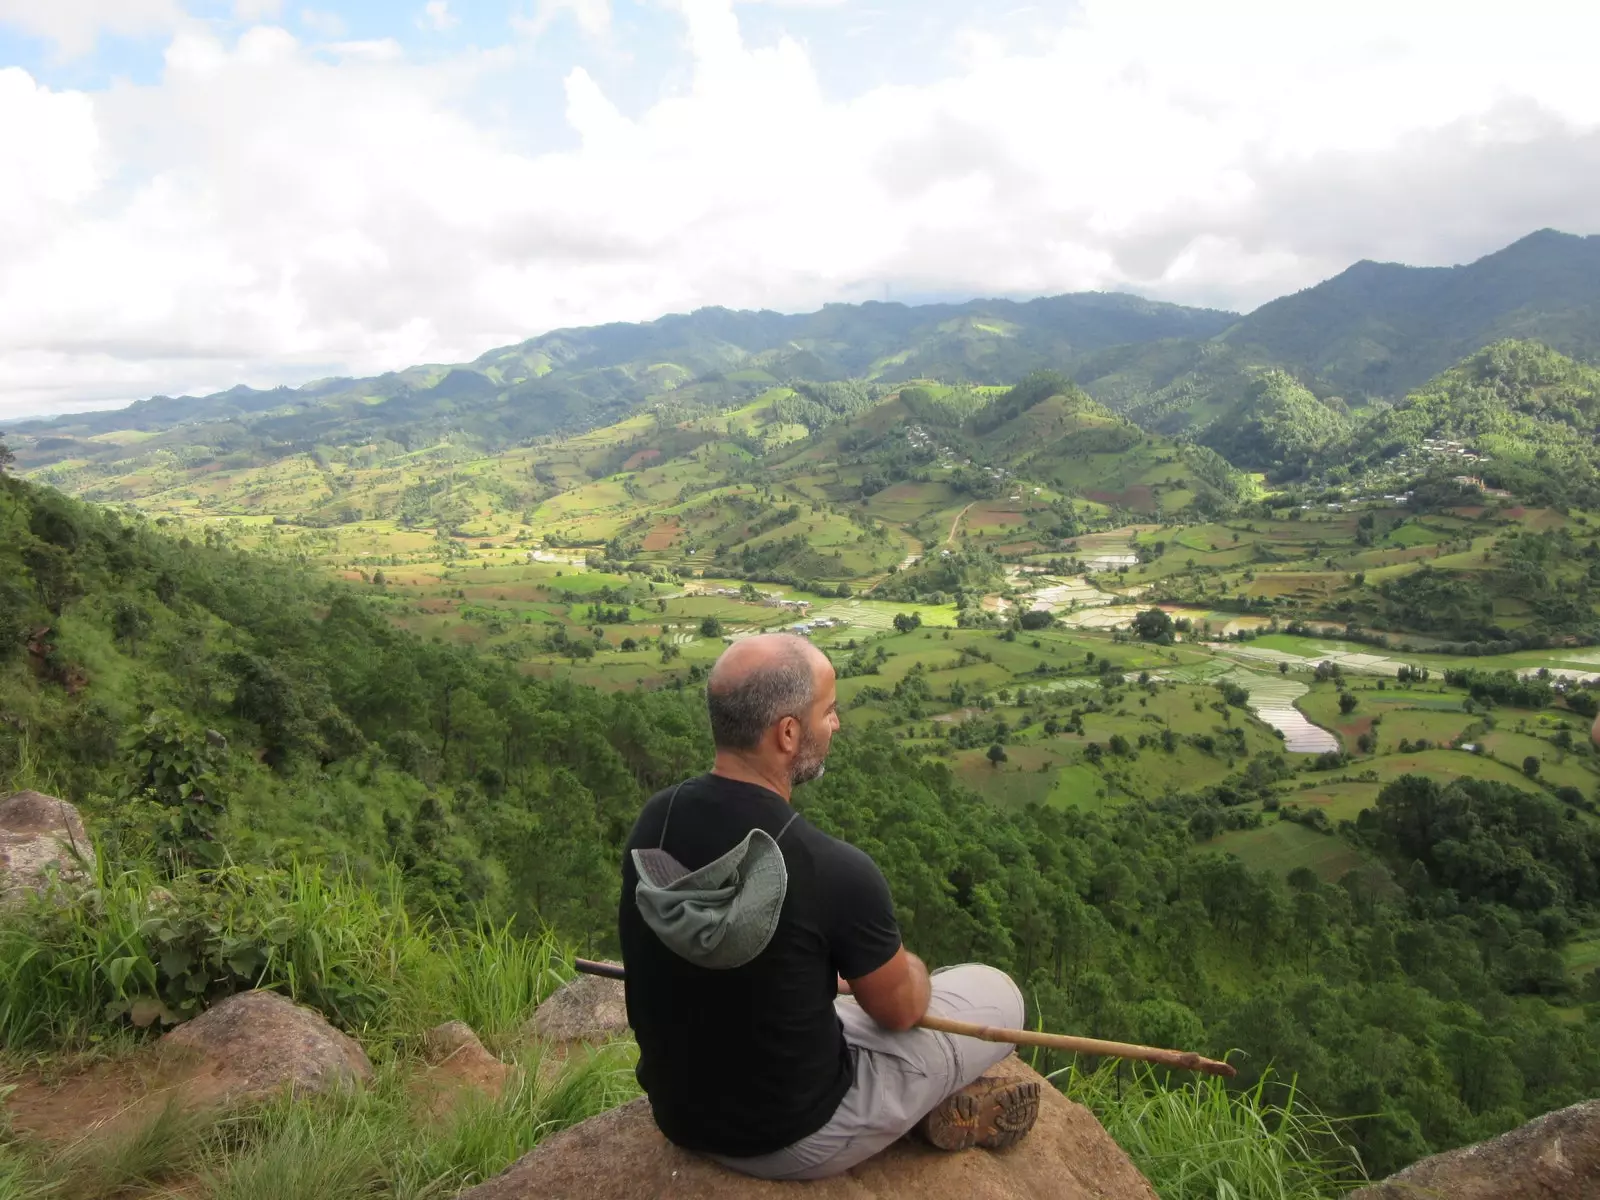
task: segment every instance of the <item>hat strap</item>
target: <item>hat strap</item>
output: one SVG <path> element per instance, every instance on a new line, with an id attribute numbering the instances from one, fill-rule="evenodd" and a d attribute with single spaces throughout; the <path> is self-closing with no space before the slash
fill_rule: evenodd
<path id="1" fill-rule="evenodd" d="M 678 793 L 688 780 L 678 783 L 671 793 L 664 818 L 657 849 L 664 850 L 665 840 L 674 803 Z M 779 842 L 800 815 L 797 811 L 793 811 L 787 821 L 773 841 Z"/>
<path id="2" fill-rule="evenodd" d="M 664 818 L 657 849 L 663 849 L 674 802 L 678 793 L 688 780 L 679 783 L 672 791 Z"/>

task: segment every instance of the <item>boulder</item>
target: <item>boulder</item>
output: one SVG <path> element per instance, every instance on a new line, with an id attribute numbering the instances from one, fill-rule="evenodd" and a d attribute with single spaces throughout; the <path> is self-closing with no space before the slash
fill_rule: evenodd
<path id="1" fill-rule="evenodd" d="M 1034 1130 L 1010 1150 L 944 1153 L 907 1138 L 841 1176 L 804 1184 L 767 1182 L 743 1176 L 669 1144 L 656 1129 L 646 1100 L 642 1098 L 552 1136 L 501 1175 L 461 1194 L 458 1200 L 740 1200 L 804 1196 L 818 1200 L 904 1200 L 927 1196 L 983 1200 L 1156 1200 L 1156 1193 L 1088 1110 L 1072 1102 L 1047 1083 L 1042 1083 L 1040 1113 Z M 1039 1078 L 1014 1056 L 1004 1061 L 995 1071 Z"/>
<path id="2" fill-rule="evenodd" d="M 78 810 L 68 802 L 34 791 L 19 791 L 0 801 L 0 900 L 19 898 L 28 892 L 39 892 L 47 885 L 49 868 L 54 867 L 63 880 L 81 880 L 84 876 L 83 863 L 93 865 L 94 853 Z"/>
<path id="3" fill-rule="evenodd" d="M 236 994 L 164 1035 L 160 1042 L 165 1052 L 197 1056 L 198 1061 L 184 1088 L 195 1100 L 227 1102 L 261 1100 L 289 1087 L 298 1092 L 325 1092 L 369 1083 L 374 1075 L 371 1063 L 358 1043 L 329 1024 L 320 1014 L 267 990 Z"/>
<path id="4" fill-rule="evenodd" d="M 549 996 L 537 1009 L 523 1034 L 551 1042 L 578 1042 L 601 1043 L 628 1036 L 628 1028 L 624 984 L 618 980 L 589 975 L 578 975 Z"/>
<path id="5" fill-rule="evenodd" d="M 489 1052 L 469 1025 L 460 1021 L 450 1021 L 435 1027 L 424 1036 L 424 1048 L 430 1066 L 425 1079 L 430 1105 L 436 1112 L 448 1109 L 459 1095 L 468 1091 L 477 1091 L 496 1100 L 501 1096 L 513 1069 Z"/>
<path id="6" fill-rule="evenodd" d="M 1350 1200 L 1591 1200 L 1600 1195 L 1600 1103 L 1597 1099 L 1552 1112 L 1491 1140 L 1426 1158 L 1378 1183 L 1352 1193 Z"/>

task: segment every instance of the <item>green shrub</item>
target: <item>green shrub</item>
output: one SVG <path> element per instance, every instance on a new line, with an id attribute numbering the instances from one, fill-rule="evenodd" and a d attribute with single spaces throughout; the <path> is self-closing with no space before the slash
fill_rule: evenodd
<path id="1" fill-rule="evenodd" d="M 402 878 L 391 869 L 374 886 L 315 867 L 294 864 L 284 869 L 232 865 L 216 871 L 186 870 L 169 879 L 149 865 L 118 871 L 100 867 L 85 889 L 60 886 L 50 895 L 0 916 L 0 1042 L 13 1048 L 83 1045 L 123 1028 L 179 1020 L 236 991 L 268 987 L 317 1008 L 336 1024 L 383 1048 L 394 1047 L 440 1020 L 464 1019 L 490 1041 L 506 1036 L 571 972 L 552 936 L 524 938 L 504 924 L 457 930 L 416 919 L 405 909 Z"/>

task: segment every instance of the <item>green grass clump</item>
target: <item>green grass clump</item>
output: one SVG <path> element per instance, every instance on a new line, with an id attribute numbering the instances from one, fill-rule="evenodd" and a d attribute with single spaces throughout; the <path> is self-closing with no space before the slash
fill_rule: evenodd
<path id="1" fill-rule="evenodd" d="M 504 924 L 452 930 L 408 913 L 399 876 L 391 871 L 372 884 L 307 865 L 273 868 L 234 866 L 167 877 L 147 865 L 118 870 L 100 866 L 86 889 L 66 889 L 0 915 L 0 1043 L 12 1049 L 80 1048 L 127 1030 L 130 1022 L 152 1026 L 189 1016 L 235 990 L 271 988 L 318 1009 L 383 1058 L 441 1020 L 464 1019 L 492 1044 L 512 1035 L 536 1005 L 571 973 L 553 936 L 523 937 Z"/>
<path id="2" fill-rule="evenodd" d="M 1366 1179 L 1356 1153 L 1344 1140 L 1338 1125 L 1307 1105 L 1292 1083 L 1280 1086 L 1268 1076 L 1244 1091 L 1231 1090 L 1221 1079 L 1211 1078 L 1164 1087 L 1153 1069 L 1134 1068 L 1129 1079 L 1126 1068 L 1112 1062 L 1089 1074 L 1074 1066 L 1053 1074 L 1069 1096 L 1091 1109 L 1164 1200 L 1318 1200 L 1341 1195 Z"/>

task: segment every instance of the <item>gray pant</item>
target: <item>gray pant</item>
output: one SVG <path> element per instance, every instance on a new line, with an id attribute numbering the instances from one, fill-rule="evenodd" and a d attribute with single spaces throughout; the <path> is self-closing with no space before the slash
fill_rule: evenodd
<path id="1" fill-rule="evenodd" d="M 899 1034 L 882 1029 L 849 996 L 835 1002 L 856 1069 L 853 1084 L 828 1122 L 815 1133 L 779 1151 L 752 1158 L 713 1157 L 727 1167 L 752 1176 L 777 1180 L 816 1179 L 842 1173 L 889 1146 L 909 1131 L 944 1098 L 972 1082 L 1013 1051 L 1011 1046 L 916 1028 Z M 1022 1026 L 1025 1003 L 1019 989 L 1005 973 L 979 963 L 934 971 L 929 1013 L 1009 1029 Z"/>

